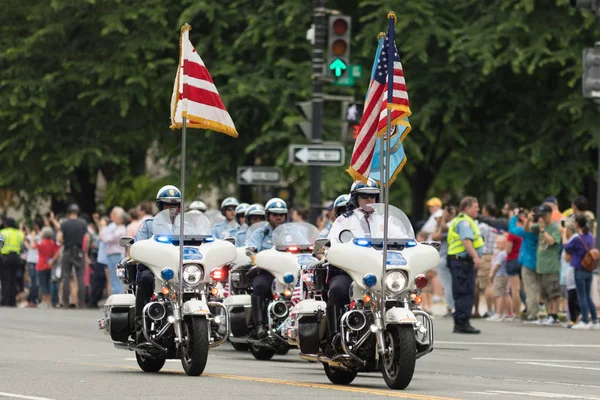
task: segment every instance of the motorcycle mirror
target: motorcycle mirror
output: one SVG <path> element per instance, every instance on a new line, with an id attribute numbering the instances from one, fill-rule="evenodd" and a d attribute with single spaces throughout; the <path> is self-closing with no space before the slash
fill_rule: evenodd
<path id="1" fill-rule="evenodd" d="M 325 247 L 329 246 L 330 243 L 328 239 L 326 238 L 322 238 L 324 239 L 318 239 L 315 241 L 314 252 L 316 253 L 320 253 Z"/>
<path id="2" fill-rule="evenodd" d="M 423 244 L 428 245 L 434 247 L 439 253 L 441 246 L 441 242 L 433 241 L 431 242 L 421 242 L 421 244 Z"/>
<path id="3" fill-rule="evenodd" d="M 2 249 L 3 248 L 5 243 L 4 240 L 3 236 L 0 233 L 0 249 Z"/>
<path id="4" fill-rule="evenodd" d="M 252 246 L 248 246 L 250 247 L 246 247 L 246 255 L 250 257 L 257 253 L 257 248 Z"/>
<path id="5" fill-rule="evenodd" d="M 345 243 L 347 243 L 351 241 L 354 237 L 354 236 L 350 230 L 345 229 L 340 232 L 339 237 L 340 242 Z"/>
<path id="6" fill-rule="evenodd" d="M 119 239 L 119 246 L 125 248 L 131 247 L 133 245 L 134 241 L 135 240 L 131 237 L 127 236 L 124 236 Z"/>
<path id="7" fill-rule="evenodd" d="M 229 242 L 233 244 L 234 245 L 236 245 L 236 239 L 233 237 L 227 237 L 225 238 L 224 239 L 224 240 Z"/>

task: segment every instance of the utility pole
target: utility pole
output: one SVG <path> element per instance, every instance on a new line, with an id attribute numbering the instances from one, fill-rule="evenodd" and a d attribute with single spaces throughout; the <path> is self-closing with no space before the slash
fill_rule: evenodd
<path id="1" fill-rule="evenodd" d="M 322 144 L 322 139 L 321 130 L 322 124 L 323 102 L 323 74 L 325 38 L 326 23 L 325 19 L 326 15 L 325 0 L 313 0 L 314 43 L 313 47 L 312 62 L 313 69 L 312 78 L 312 135 L 311 142 L 314 144 Z M 321 197 L 321 166 L 310 166 L 310 221 L 316 223 L 318 217 L 321 211 L 322 204 Z"/>

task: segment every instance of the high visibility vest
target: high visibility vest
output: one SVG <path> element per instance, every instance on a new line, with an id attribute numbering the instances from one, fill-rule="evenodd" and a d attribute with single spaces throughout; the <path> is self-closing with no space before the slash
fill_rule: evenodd
<path id="1" fill-rule="evenodd" d="M 448 245 L 448 255 L 456 255 L 466 251 L 459 234 L 455 230 L 459 222 L 464 221 L 469 221 L 470 226 L 474 233 L 473 245 L 476 250 L 484 245 L 484 241 L 481 235 L 480 231 L 478 227 L 475 223 L 472 218 L 467 215 L 463 214 L 459 214 L 454 220 L 450 227 L 448 231 L 447 241 Z"/>
<path id="2" fill-rule="evenodd" d="M 20 254 L 22 245 L 24 240 L 24 235 L 22 231 L 18 229 L 11 228 L 7 228 L 0 231 L 0 233 L 3 237 L 5 242 L 4 247 L 0 250 L 2 254 L 8 254 L 12 252 Z"/>

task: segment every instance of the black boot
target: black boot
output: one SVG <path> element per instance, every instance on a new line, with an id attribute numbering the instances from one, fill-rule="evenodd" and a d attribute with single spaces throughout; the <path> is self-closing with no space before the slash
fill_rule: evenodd
<path id="1" fill-rule="evenodd" d="M 147 341 L 146 340 L 143 331 L 143 321 L 141 316 L 136 316 L 135 319 L 135 341 L 137 345 L 138 345 Z"/>
<path id="2" fill-rule="evenodd" d="M 266 338 L 268 334 L 264 326 L 264 300 L 259 296 L 252 295 L 251 298 L 251 307 L 252 315 L 256 331 L 256 335 L 259 340 Z"/>
<path id="3" fill-rule="evenodd" d="M 329 342 L 335 352 L 342 352 L 343 350 L 341 346 L 341 338 L 339 335 L 339 327 L 340 321 L 342 314 L 342 309 L 335 305 L 333 306 L 327 306 L 326 311 L 328 326 L 328 332 Z"/>
<path id="4" fill-rule="evenodd" d="M 470 323 L 465 323 L 467 324 L 455 324 L 454 328 L 453 333 L 472 334 L 479 334 L 480 330 L 473 327 Z"/>

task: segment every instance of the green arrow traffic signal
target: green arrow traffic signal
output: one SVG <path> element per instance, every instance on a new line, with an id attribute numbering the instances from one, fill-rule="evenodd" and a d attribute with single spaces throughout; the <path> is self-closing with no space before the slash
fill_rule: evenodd
<path id="1" fill-rule="evenodd" d="M 329 68 L 333 71 L 335 76 L 339 78 L 340 77 L 342 76 L 343 72 L 343 71 L 347 69 L 347 66 L 340 58 L 336 59 L 330 64 Z"/>

